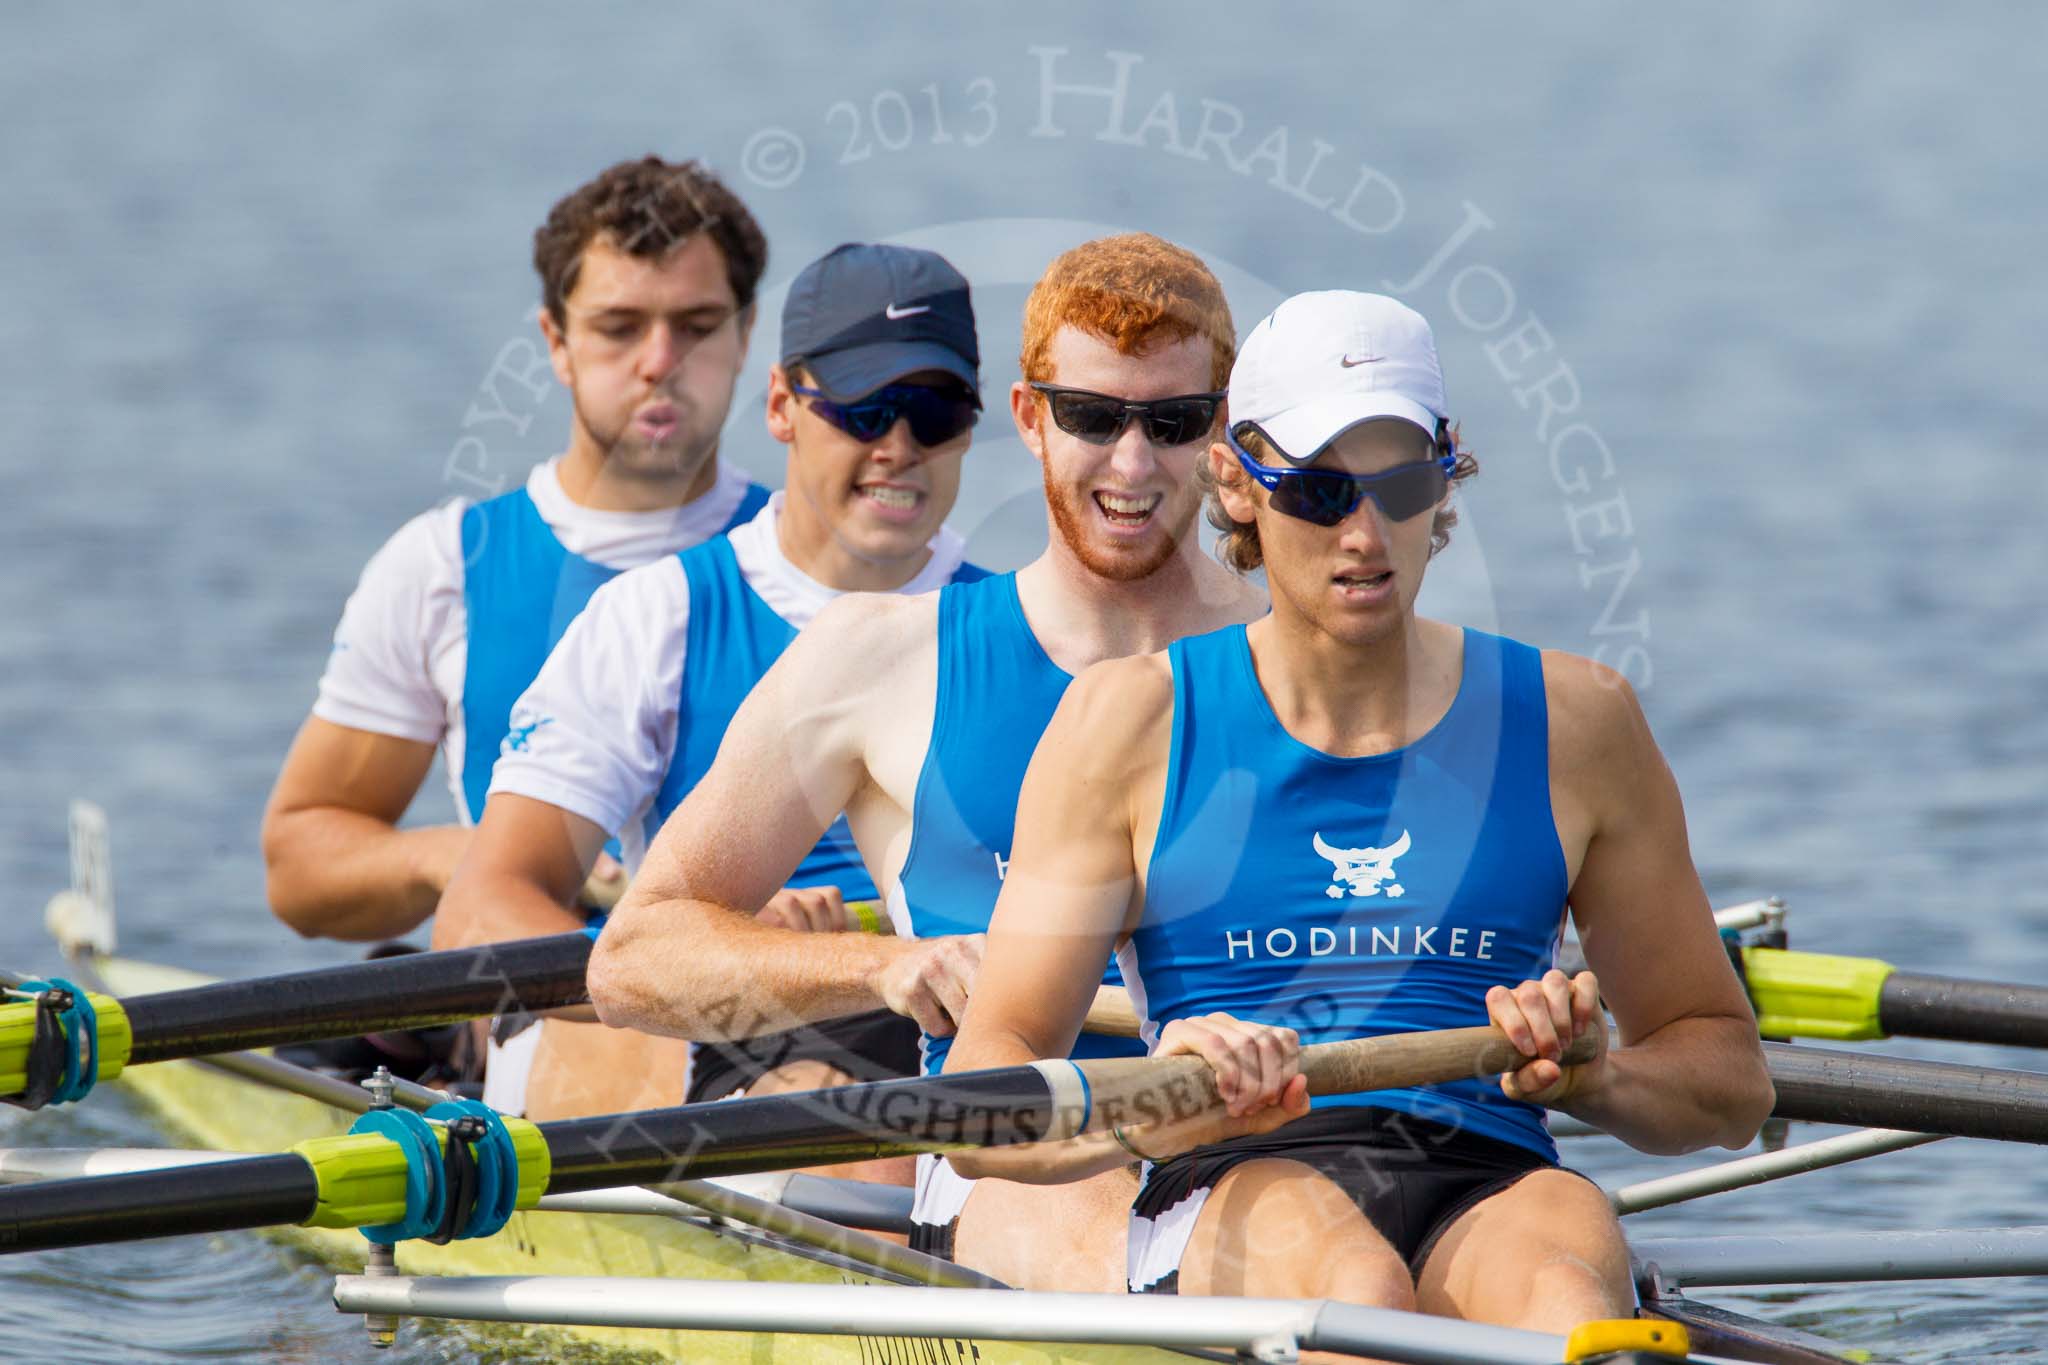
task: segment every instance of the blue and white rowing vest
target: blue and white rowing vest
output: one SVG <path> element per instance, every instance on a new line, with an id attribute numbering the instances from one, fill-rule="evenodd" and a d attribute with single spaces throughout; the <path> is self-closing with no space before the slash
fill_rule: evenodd
<path id="1" fill-rule="evenodd" d="M 913 799 L 912 840 L 899 881 L 911 928 L 917 938 L 987 931 L 1012 850 L 1017 800 L 1029 761 L 1072 678 L 1051 660 L 1031 630 L 1018 597 L 1014 572 L 942 589 L 938 599 L 936 700 L 929 746 Z M 1142 1042 L 1083 1033 L 1076 1042 L 1075 1057 L 1143 1056 Z M 937 1074 L 942 1068 L 951 1038 L 924 1038 L 926 1074 Z M 1113 963 L 1103 979 L 1110 985 L 1122 982 Z"/>
<path id="2" fill-rule="evenodd" d="M 646 829 L 649 840 L 709 770 L 726 731 L 743 700 L 794 639 L 798 630 L 773 610 L 745 580 L 728 538 L 721 536 L 678 554 L 689 585 L 683 674 L 678 697 L 676 742 L 670 763 L 649 814 Z M 798 887 L 835 886 L 848 901 L 874 899 L 876 889 L 841 814 L 785 884 Z M 953 584 L 986 578 L 986 571 L 964 561 L 954 572 Z"/>
<path id="3" fill-rule="evenodd" d="M 1466 630 L 1462 683 L 1446 716 L 1413 744 L 1386 754 L 1343 759 L 1308 747 L 1280 725 L 1256 677 L 1245 629 L 1239 625 L 1171 645 L 1174 694 L 1171 755 L 1142 919 L 1132 937 L 1133 997 L 1150 1034 L 1171 1019 L 1218 1011 L 1298 1031 L 1304 1043 L 1487 1023 L 1486 990 L 1541 976 L 1553 963 L 1569 886 L 1549 797 L 1547 709 L 1538 650 L 1497 636 Z M 1540 1107 L 1506 1100 L 1494 1078 L 1315 1099 L 1316 1108 L 1367 1104 L 1409 1113 L 1556 1157 Z"/>
<path id="4" fill-rule="evenodd" d="M 620 572 L 573 553 L 563 547 L 523 487 L 467 508 L 461 522 L 467 638 L 462 705 L 464 728 L 462 788 L 472 822 L 481 821 L 494 764 L 509 733 L 511 707 L 536 678 L 548 654 L 595 591 Z M 768 500 L 769 489 L 750 483 L 737 511 L 723 529 L 728 531 L 752 518 Z"/>

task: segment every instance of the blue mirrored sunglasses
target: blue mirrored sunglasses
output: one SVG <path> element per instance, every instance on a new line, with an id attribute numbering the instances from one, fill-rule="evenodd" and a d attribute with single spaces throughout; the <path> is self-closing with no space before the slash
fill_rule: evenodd
<path id="1" fill-rule="evenodd" d="M 923 446 L 938 446 L 954 440 L 971 429 L 979 419 L 979 399 L 963 387 L 936 387 L 919 384 L 892 384 L 876 390 L 853 403 L 832 400 L 820 389 L 791 383 L 793 393 L 812 399 L 811 411 L 860 442 L 878 441 L 901 419 L 908 420 L 914 441 Z"/>
<path id="2" fill-rule="evenodd" d="M 1456 464 L 1455 456 L 1449 452 L 1375 473 L 1361 475 L 1320 468 L 1261 464 L 1251 453 L 1253 448 L 1287 458 L 1282 448 L 1253 421 L 1234 423 L 1229 432 L 1231 444 L 1244 471 L 1270 492 L 1269 503 L 1275 511 L 1321 526 L 1337 526 L 1368 497 L 1390 521 L 1403 522 L 1437 505 L 1445 495 Z"/>

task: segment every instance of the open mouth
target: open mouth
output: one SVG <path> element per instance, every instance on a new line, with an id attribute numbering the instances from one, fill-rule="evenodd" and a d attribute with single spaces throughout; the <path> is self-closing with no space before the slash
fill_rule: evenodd
<path id="1" fill-rule="evenodd" d="M 1369 574 L 1341 574 L 1334 577 L 1333 582 L 1341 589 L 1347 592 L 1365 594 L 1375 593 L 1389 585 L 1393 577 L 1392 570 Z"/>
<path id="2" fill-rule="evenodd" d="M 874 508 L 883 512 L 898 515 L 913 515 L 926 497 L 920 490 L 906 487 L 877 484 L 861 485 L 857 490 L 860 496 Z"/>
<path id="3" fill-rule="evenodd" d="M 1098 491 L 1093 494 L 1094 501 L 1111 525 L 1124 528 L 1138 528 L 1148 524 L 1160 500 L 1160 495 L 1132 496 Z"/>

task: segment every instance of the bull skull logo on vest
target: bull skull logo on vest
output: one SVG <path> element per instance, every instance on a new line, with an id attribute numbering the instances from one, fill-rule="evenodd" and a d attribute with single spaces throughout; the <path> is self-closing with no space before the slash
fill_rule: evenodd
<path id="1" fill-rule="evenodd" d="M 1386 847 L 1339 848 L 1327 843 L 1317 831 L 1312 842 L 1316 853 L 1333 864 L 1331 884 L 1324 889 L 1330 899 L 1340 899 L 1347 893 L 1354 897 L 1369 897 L 1384 894 L 1390 898 L 1400 898 L 1405 890 L 1395 879 L 1394 860 L 1408 852 L 1410 847 L 1410 834 L 1405 830 L 1394 843 Z"/>

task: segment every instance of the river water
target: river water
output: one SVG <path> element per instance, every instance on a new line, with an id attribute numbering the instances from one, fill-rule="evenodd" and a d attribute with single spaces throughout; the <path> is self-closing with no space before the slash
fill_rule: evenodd
<path id="1" fill-rule="evenodd" d="M 15 6 L 0 23 L 0 91 L 13 111 L 0 146 L 0 343 L 12 366 L 0 395 L 0 886 L 0 962 L 49 969 L 39 906 L 65 880 L 64 809 L 79 794 L 111 812 L 124 950 L 224 974 L 285 970 L 341 956 L 285 934 L 265 912 L 255 830 L 269 780 L 310 699 L 339 606 L 364 558 L 408 515 L 445 497 L 506 485 L 559 446 L 568 419 L 559 390 L 519 388 L 531 338 L 530 232 L 553 199 L 606 162 L 647 151 L 709 157 L 753 205 L 773 241 L 768 317 L 794 269 L 840 240 L 891 238 L 939 246 L 975 280 L 991 394 L 1014 377 L 1017 305 L 1052 253 L 1099 230 L 1150 228 L 1216 262 L 1244 327 L 1287 292 L 1330 285 L 1398 290 L 1436 321 L 1455 409 L 1484 466 L 1427 592 L 1432 611 L 1615 663 L 1635 682 L 1687 799 L 1694 855 L 1717 903 L 1785 895 L 1797 944 L 1987 978 L 2048 976 L 2048 651 L 2039 327 L 2048 281 L 2040 250 L 2043 16 L 2020 2 L 1943 13 L 1740 0 L 1688 14 L 1597 6 L 1292 7 L 1283 18 L 1043 3 L 1021 19 L 907 4 L 880 11 L 609 11 L 601 19 L 506 6 L 152 9 Z M 357 1358 L 356 1325 L 331 1313 L 321 1272 L 246 1236 L 0 1260 L 0 1357 L 291 1361 Z M 1951 1142 L 1643 1219 L 1650 1234 L 2035 1223 L 2048 1185 L 2035 1149 Z M 2030 1355 L 2048 1318 L 2048 1288 L 2019 1280 L 1723 1296 L 1916 1360 Z M 957 522 L 986 563 L 1017 564 L 1042 541 L 1029 462 L 989 424 L 971 457 Z M 74 1112 L 0 1116 L 0 1143 L 149 1143 L 155 1130 L 119 1099 Z M 769 326 L 731 425 L 730 456 L 772 479 L 778 463 L 755 415 Z M 434 1333 L 396 1353 L 405 1362 L 467 1358 L 472 1339 Z M 2034 1055 L 1897 1044 L 1897 1052 L 2038 1068 Z M 1670 1166 L 1574 1146 L 1603 1180 Z M 430 782 L 414 818 L 444 818 L 445 787 Z"/>

